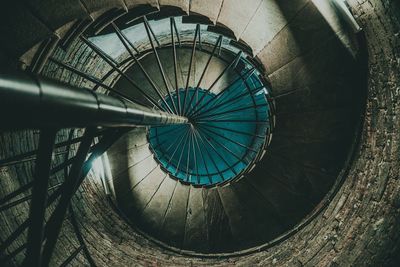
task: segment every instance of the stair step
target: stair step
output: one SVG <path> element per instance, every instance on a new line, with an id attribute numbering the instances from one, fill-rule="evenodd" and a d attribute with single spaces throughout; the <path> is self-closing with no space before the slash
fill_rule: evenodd
<path id="1" fill-rule="evenodd" d="M 140 214 L 149 202 L 150 202 L 164 180 L 167 175 L 159 168 L 157 168 L 150 173 L 149 173 L 145 179 L 141 181 L 138 185 L 133 188 L 130 193 L 123 195 L 123 199 L 119 199 L 119 203 L 120 203 L 124 206 L 124 210 L 127 216 L 134 222 L 137 217 L 136 215 Z"/>
<path id="2" fill-rule="evenodd" d="M 159 218 L 164 220 L 163 225 L 162 234 L 162 238 L 170 244 L 176 247 L 181 248 L 183 244 L 186 224 L 187 212 L 187 206 L 189 198 L 190 186 L 184 185 L 178 182 L 174 193 L 170 201 L 169 206 L 164 218 Z"/>
<path id="3" fill-rule="evenodd" d="M 278 210 L 266 199 L 261 196 L 251 185 L 245 178 L 231 185 L 234 187 L 236 194 L 239 200 L 244 208 L 249 214 L 250 210 L 252 215 L 255 222 L 253 226 L 255 231 L 258 233 L 258 237 L 259 241 L 272 239 L 281 233 L 286 229 L 286 222 L 283 221 L 280 215 Z"/>
<path id="4" fill-rule="evenodd" d="M 208 232 L 209 239 L 210 251 L 217 252 L 225 252 L 232 251 L 236 246 L 229 224 L 229 220 L 225 212 L 220 199 L 218 192 L 216 188 L 211 189 L 203 191 L 204 206 L 206 213 L 206 220 Z"/>
<path id="5" fill-rule="evenodd" d="M 147 128 L 145 127 L 136 127 L 127 133 L 122 137 L 115 142 L 111 148 L 107 151 L 108 155 L 112 155 L 115 153 L 122 153 L 126 151 L 134 148 L 139 147 L 148 143 L 147 138 Z"/>
<path id="6" fill-rule="evenodd" d="M 84 6 L 93 18 L 95 19 L 101 15 L 106 11 L 113 9 L 127 9 L 123 0 L 99 0 L 95 1 L 89 0 L 81 0 Z"/>
<path id="7" fill-rule="evenodd" d="M 30 12 L 22 2 L 16 1 L 3 4 L 0 10 L 0 31 L 4 37 L 2 37 L 7 39 L 7 42 L 2 42 L 2 47 L 6 53 L 11 57 L 19 58 L 24 53 L 52 34 L 52 31 Z"/>
<path id="8" fill-rule="evenodd" d="M 273 168 L 268 163 L 259 168 L 255 168 L 247 180 L 251 183 L 253 187 L 257 188 L 264 198 L 269 200 L 276 208 L 282 216 L 282 220 L 288 222 L 298 222 L 309 212 L 310 212 L 313 206 L 307 196 L 301 193 L 295 192 L 285 184 L 279 181 L 280 177 L 272 177 L 268 168 Z"/>
<path id="9" fill-rule="evenodd" d="M 135 222 L 146 232 L 155 237 L 163 236 L 162 229 L 163 223 L 163 219 L 167 211 L 171 197 L 172 197 L 178 182 L 175 180 L 168 177 L 163 181 L 160 187 L 151 200 L 145 208 L 141 216 Z"/>
<path id="10" fill-rule="evenodd" d="M 132 189 L 152 172 L 157 168 L 159 168 L 159 166 L 155 160 L 151 157 L 148 157 L 137 165 L 131 167 L 122 172 L 120 175 L 113 177 L 113 182 L 115 190 L 122 194 L 129 194 Z"/>
<path id="11" fill-rule="evenodd" d="M 290 22 L 290 23 L 279 32 L 272 41 L 268 43 L 258 55 L 259 57 L 266 67 L 269 74 L 272 73 L 302 54 L 323 44 L 322 40 L 330 40 L 336 36 L 326 21 L 312 1 L 308 1 L 304 8 L 301 9 Z M 285 46 L 285 50 L 281 48 Z"/>
<path id="12" fill-rule="evenodd" d="M 177 7 L 181 9 L 186 13 L 189 14 L 189 12 L 190 0 L 159 0 L 160 7 L 166 6 L 170 6 Z"/>
<path id="13" fill-rule="evenodd" d="M 230 186 L 226 186 L 218 188 L 219 195 L 225 212 L 228 218 L 231 231 L 237 247 L 244 249 L 248 247 L 254 246 L 254 244 L 258 242 L 260 235 L 257 231 L 256 227 L 257 223 L 252 215 L 252 211 L 247 209 L 240 200 L 237 195 L 233 186 L 229 185 Z"/>
<path id="14" fill-rule="evenodd" d="M 154 161 L 152 154 L 153 155 L 149 148 L 149 145 L 145 145 L 140 147 L 129 150 L 124 151 L 120 153 L 109 156 L 110 160 L 110 167 L 114 177 L 116 181 L 122 176 L 126 176 L 129 169 L 133 168 L 134 169 L 138 168 L 144 162 Z"/>
<path id="15" fill-rule="evenodd" d="M 77 19 L 83 19 L 89 16 L 86 11 L 82 5 L 79 0 L 66 0 L 58 3 L 53 1 L 49 1 L 27 0 L 29 8 L 33 10 L 33 13 L 38 15 L 41 20 L 51 29 L 54 31 L 67 23 Z"/>
<path id="16" fill-rule="evenodd" d="M 211 22 L 212 20 L 213 24 L 215 24 L 219 14 L 221 6 L 222 6 L 223 0 L 191 0 L 190 8 L 190 12 L 193 13 L 202 15 L 208 17 Z"/>
<path id="17" fill-rule="evenodd" d="M 232 0 L 230 1 L 224 1 L 222 5 L 220 13 L 218 19 L 218 23 L 224 25 L 232 30 L 237 38 L 238 40 L 242 33 L 256 12 L 260 4 L 264 0 L 250 0 L 246 1 L 236 0 Z"/>
<path id="18" fill-rule="evenodd" d="M 147 6 L 156 7 L 158 10 L 159 8 L 159 4 L 158 0 L 124 0 L 125 3 L 128 9 L 129 9 L 142 6 Z"/>
<path id="19" fill-rule="evenodd" d="M 205 209 L 203 201 L 203 191 L 208 189 L 191 187 L 189 196 L 189 200 L 187 210 L 187 217 L 186 222 L 184 243 L 183 247 L 187 250 L 193 250 L 197 251 L 206 252 L 209 250 L 208 235 L 208 231 L 206 219 Z"/>
<path id="20" fill-rule="evenodd" d="M 274 0 L 270 1 L 263 1 L 240 37 L 244 41 L 251 47 L 252 47 L 255 55 L 259 53 L 292 19 L 304 6 L 309 0 L 285 1 Z"/>

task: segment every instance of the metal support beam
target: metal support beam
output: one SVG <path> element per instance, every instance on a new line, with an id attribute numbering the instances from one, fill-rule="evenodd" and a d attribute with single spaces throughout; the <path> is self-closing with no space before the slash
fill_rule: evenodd
<path id="1" fill-rule="evenodd" d="M 115 64 L 107 58 L 106 54 L 98 47 L 93 43 L 83 36 L 80 36 L 80 39 L 98 55 L 115 71 L 125 79 L 137 90 L 142 94 L 144 98 L 156 107 L 161 110 L 164 110 L 162 106 L 158 103 L 158 101 L 154 99 L 148 94 L 129 76 L 123 71 Z"/>
<path id="2" fill-rule="evenodd" d="M 60 266 L 60 267 L 64 267 L 69 265 L 72 260 L 82 251 L 83 247 L 83 245 L 80 246 L 76 249 L 75 250 Z"/>
<path id="3" fill-rule="evenodd" d="M 177 108 L 178 114 L 181 114 L 182 112 L 179 90 L 178 80 L 178 76 L 177 57 L 176 47 L 174 33 L 173 27 L 174 29 L 175 22 L 173 17 L 171 17 L 170 20 L 170 28 L 172 43 L 173 52 L 174 72 L 175 88 L 177 100 Z M 172 99 L 170 100 L 174 102 Z"/>
<path id="4" fill-rule="evenodd" d="M 70 205 L 69 209 L 70 215 L 70 220 L 73 227 L 78 240 L 80 243 L 82 247 L 83 253 L 84 251 L 85 256 L 89 263 L 91 267 L 95 267 L 96 265 L 93 259 L 90 254 L 89 250 L 88 250 L 79 228 L 78 224 L 76 220 L 74 212 L 72 207 Z"/>
<path id="5" fill-rule="evenodd" d="M 218 46 L 222 41 L 222 36 L 219 36 L 219 37 L 216 42 L 212 51 L 204 68 L 199 80 L 195 89 L 195 91 L 191 98 L 188 105 L 189 107 L 192 105 L 195 95 L 197 95 L 199 89 L 204 78 L 206 74 L 212 59 L 213 59 L 214 56 Z"/>
<path id="6" fill-rule="evenodd" d="M 44 218 L 46 208 L 47 198 L 48 183 L 50 175 L 50 168 L 53 149 L 57 131 L 52 129 L 48 130 L 42 130 L 40 135 L 38 155 L 35 170 L 34 179 L 34 183 L 32 191 L 32 198 L 29 215 L 30 221 L 30 225 L 28 230 L 27 253 L 26 251 L 25 265 L 41 267 L 41 250 L 43 238 Z"/>
<path id="7" fill-rule="evenodd" d="M 1 159 L 0 162 L 0 167 L 2 167 L 28 161 L 35 160 L 36 160 L 37 151 L 39 151 L 36 149 L 34 150 L 28 151 L 5 159 Z M 82 137 L 76 137 L 65 141 L 59 142 L 54 145 L 54 149 L 69 146 L 73 144 L 79 143 L 82 139 Z M 98 131 L 98 132 L 95 137 L 101 136 L 103 133 L 103 131 Z M 0 200 L 0 205 L 4 203 L 3 200 Z M 58 152 L 58 154 L 62 154 L 66 152 Z"/>
<path id="8" fill-rule="evenodd" d="M 102 87 L 107 90 L 107 91 L 115 94 L 121 97 L 130 102 L 132 102 L 140 105 L 144 105 L 144 103 L 137 100 L 132 99 L 128 96 L 126 94 L 122 93 L 114 88 L 111 87 L 107 85 L 101 80 L 91 75 L 79 70 L 71 65 L 58 60 L 53 58 L 49 58 L 50 61 L 71 72 L 93 83 L 98 87 Z"/>
<path id="9" fill-rule="evenodd" d="M 207 148 L 206 150 L 205 148 L 206 153 L 211 161 L 212 161 L 213 165 L 215 168 L 218 174 L 221 178 L 223 180 L 225 179 L 220 170 L 213 157 Z M 202 144 L 200 147 L 206 148 L 206 146 L 207 146 L 198 130 L 195 127 L 195 135 L 198 136 L 199 140 Z M 211 179 L 210 180 L 211 182 Z"/>
<path id="10" fill-rule="evenodd" d="M 7 202 L 14 198 L 20 194 L 26 191 L 32 187 L 34 183 L 33 184 L 33 181 L 22 186 L 18 189 L 7 195 L 2 199 L 0 201 L 0 205 L 2 205 Z"/>
<path id="11" fill-rule="evenodd" d="M 62 194 L 58 205 L 48 221 L 45 228 L 46 243 L 43 252 L 43 266 L 48 266 L 59 234 L 61 230 L 62 222 L 64 221 L 65 215 L 70 203 L 70 200 L 86 177 L 91 169 L 93 161 L 99 157 L 117 140 L 128 130 L 125 129 L 119 129 L 115 130 L 111 130 L 107 133 L 104 136 L 94 147 L 95 147 L 87 160 L 85 160 L 89 151 L 91 141 L 89 137 L 91 135 L 93 138 L 93 134 L 88 133 L 88 137 L 84 144 L 82 143 L 78 150 L 76 162 L 72 167 L 68 178 L 61 188 L 62 190 Z M 87 258 L 91 265 L 92 266 L 96 266 L 91 258 Z M 85 252 L 86 248 L 84 248 L 85 254 L 89 252 Z"/>
<path id="12" fill-rule="evenodd" d="M 31 199 L 32 199 L 32 195 L 27 195 L 27 196 L 20 198 L 12 202 L 0 206 L 0 212 L 4 211 L 5 210 L 9 209 L 15 206 L 25 202 Z M 48 188 L 48 191 L 52 190 L 59 187 L 61 184 L 61 183 L 54 186 Z"/>
<path id="13" fill-rule="evenodd" d="M 241 98 L 249 93 L 247 90 L 246 92 L 245 92 L 227 100 L 225 100 L 211 107 L 209 107 L 204 111 L 201 114 L 203 115 L 212 111 L 225 105 L 229 104 L 231 105 L 240 100 L 240 98 Z M 255 94 L 264 89 L 266 87 L 262 86 L 251 90 L 249 94 Z M 195 117 L 194 113 L 193 116 Z"/>
<path id="14" fill-rule="evenodd" d="M 70 201 L 74 194 L 77 187 L 81 184 L 79 183 L 83 165 L 85 161 L 91 145 L 95 131 L 92 127 L 85 130 L 84 138 L 79 147 L 77 152 L 75 161 L 71 167 L 68 177 L 64 183 L 63 190 L 58 204 L 54 211 L 50 217 L 47 224 L 46 223 L 47 237 L 46 242 L 43 249 L 43 266 L 48 266 L 57 241 L 58 237 L 60 233 L 65 216 L 70 203 Z"/>
<path id="15" fill-rule="evenodd" d="M 144 23 L 145 29 L 147 33 L 153 52 L 154 55 L 157 62 L 158 67 L 165 86 L 167 92 L 170 97 L 171 97 L 170 91 L 171 92 L 172 91 L 167 80 L 167 79 L 162 62 L 161 61 L 156 48 L 151 37 L 151 32 L 155 38 L 154 31 L 153 33 L 152 29 L 145 16 L 144 17 Z M 157 42 L 158 46 L 161 46 L 156 38 L 155 39 Z"/>
<path id="16" fill-rule="evenodd" d="M 197 113 L 198 109 L 197 110 L 198 105 L 202 102 L 204 98 L 213 88 L 219 81 L 227 72 L 230 69 L 240 60 L 242 53 L 240 50 L 236 55 L 235 57 L 224 69 L 215 80 L 202 96 L 199 100 L 196 101 L 194 107 L 189 111 L 188 116 L 192 116 L 192 115 Z"/>
<path id="17" fill-rule="evenodd" d="M 24 250 L 26 249 L 26 243 L 19 246 L 19 247 L 7 255 L 6 255 L 1 258 L 0 259 L 0 266 L 7 266 L 6 262 L 7 263 L 9 261 Z"/>
<path id="18" fill-rule="evenodd" d="M 133 59 L 140 69 L 148 82 L 156 93 L 164 105 L 168 110 L 171 113 L 177 114 L 175 105 L 173 105 L 174 111 L 173 111 L 169 105 L 165 100 L 160 90 L 156 84 L 152 79 L 141 63 L 136 57 L 131 50 L 128 43 L 129 40 L 123 33 L 115 24 L 113 21 L 111 24 L 120 41 L 124 46 L 126 50 L 127 50 L 131 57 Z M 169 90 L 167 90 L 167 92 L 170 98 L 172 98 L 172 97 Z"/>
<path id="19" fill-rule="evenodd" d="M 79 186 L 81 184 L 89 172 L 92 166 L 92 162 L 98 157 L 100 156 L 116 141 L 129 129 L 113 129 L 107 131 L 98 143 L 91 147 L 91 154 L 89 158 L 85 161 L 79 182 Z M 8 247 L 21 235 L 30 224 L 31 218 L 29 218 L 19 225 L 17 229 L 8 237 L 0 244 L 0 251 L 4 251 Z M 46 208 L 52 204 L 62 193 L 64 189 L 65 185 L 63 183 L 61 186 L 57 187 L 55 191 L 49 196 L 46 204 Z M 66 166 L 65 162 L 58 165 L 62 167 L 56 167 L 51 170 L 50 173 L 51 174 L 55 168 L 61 170 Z M 44 236 L 45 240 L 48 235 L 48 231 L 45 227 Z M 68 160 L 68 165 L 71 164 L 75 157 Z M 79 188 L 76 186 L 75 191 Z"/>
<path id="20" fill-rule="evenodd" d="M 187 111 L 185 110 L 190 109 L 190 104 L 188 108 L 186 106 L 187 97 L 191 74 L 195 57 L 196 48 L 197 40 L 198 39 L 197 35 L 200 35 L 200 25 L 198 24 L 197 23 L 196 28 L 193 42 L 192 49 L 189 66 L 187 79 L 185 89 L 185 95 L 183 105 L 183 111 L 181 115 L 186 114 Z"/>

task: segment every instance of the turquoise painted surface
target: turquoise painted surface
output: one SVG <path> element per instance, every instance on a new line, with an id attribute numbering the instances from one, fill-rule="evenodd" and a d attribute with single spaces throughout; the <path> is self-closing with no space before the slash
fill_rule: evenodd
<path id="1" fill-rule="evenodd" d="M 197 88 L 180 89 L 178 93 L 174 93 L 171 98 L 164 98 L 171 107 L 173 101 L 177 107 L 181 106 L 182 113 L 189 118 L 191 123 L 184 125 L 175 125 L 151 128 L 149 132 L 149 138 L 151 146 L 162 167 L 179 180 L 196 185 L 214 185 L 234 178 L 251 165 L 265 142 L 265 135 L 269 126 L 269 106 L 267 89 L 258 78 L 259 73 L 253 69 L 252 65 L 242 58 L 240 63 L 242 67 L 234 81 L 220 93 L 216 95 L 202 88 Z"/>

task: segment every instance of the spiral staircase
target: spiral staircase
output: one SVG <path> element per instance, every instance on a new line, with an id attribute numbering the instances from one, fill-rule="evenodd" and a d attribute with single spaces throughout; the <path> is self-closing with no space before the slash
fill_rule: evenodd
<path id="1" fill-rule="evenodd" d="M 358 142 L 365 102 L 364 45 L 358 26 L 343 5 L 322 1 L 194 1 L 116 1 L 71 1 L 61 3 L 17 2 L 9 7 L 20 12 L 21 25 L 30 24 L 35 30 L 35 36 L 21 26 L 21 41 L 2 43 L 3 51 L 11 50 L 20 55 L 18 68 L 22 69 L 40 85 L 44 93 L 40 101 L 51 100 L 51 108 L 29 115 L 30 106 L 15 116 L 23 121 L 31 117 L 41 130 L 26 130 L 18 124 L 13 132 L 6 128 L 1 137 L 1 224 L 9 226 L 0 232 L 2 264 L 11 266 L 72 265 L 126 266 L 137 259 L 138 265 L 152 265 L 139 256 L 116 263 L 111 254 L 130 255 L 148 249 L 172 258 L 181 256 L 200 259 L 237 257 L 262 251 L 279 244 L 310 224 L 329 204 L 343 183 Z M 38 251 L 34 250 L 33 218 L 37 174 L 34 162 L 44 152 L 47 129 L 57 129 L 56 133 L 50 133 L 49 183 L 42 193 L 48 192 L 44 207 L 43 232 Z M 65 107 L 63 97 L 71 88 L 95 94 L 99 115 L 87 118 L 73 103 Z M 142 116 L 138 119 L 114 121 L 123 101 L 124 108 Z M 70 182 L 79 158 L 85 174 L 77 185 Z M 47 78 L 59 93 L 59 101 L 46 97 Z M 93 244 L 102 236 L 108 247 L 107 256 Z M 11 84 L 8 79 L 19 75 L 2 79 L 2 89 Z M 12 15 L 4 9 L 4 21 Z M 61 250 L 70 247 L 68 256 Z M 1 111 L 13 107 L 13 101 Z M 66 208 L 62 216 L 60 205 Z"/>

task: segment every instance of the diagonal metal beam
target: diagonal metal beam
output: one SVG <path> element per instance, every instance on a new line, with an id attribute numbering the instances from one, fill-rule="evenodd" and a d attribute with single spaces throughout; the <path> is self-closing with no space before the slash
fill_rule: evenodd
<path id="1" fill-rule="evenodd" d="M 255 137 L 262 139 L 264 139 L 267 137 L 265 136 L 256 134 L 247 132 L 245 132 L 238 130 L 230 129 L 232 128 L 221 127 L 214 125 L 202 124 L 202 127 L 209 127 L 226 131 L 228 131 L 239 134 L 246 136 Z"/>
<path id="2" fill-rule="evenodd" d="M 195 129 L 194 132 L 194 139 L 197 147 L 200 153 L 200 156 L 202 159 L 203 164 L 206 170 L 208 179 L 210 184 L 212 184 L 212 180 L 210 175 L 209 172 L 206 161 L 205 162 L 205 158 L 202 150 L 200 146 L 196 136 L 197 136 L 196 131 Z M 200 181 L 197 182 L 200 184 Z M 199 172 L 198 173 L 199 175 Z"/>
<path id="3" fill-rule="evenodd" d="M 98 157 L 102 155 L 111 145 L 129 129 L 120 129 L 114 130 L 115 129 L 106 131 L 103 137 L 97 144 L 93 146 L 92 152 L 88 159 L 83 166 L 83 170 L 79 181 L 79 185 L 83 181 L 89 172 L 92 166 L 92 162 Z M 6 239 L 1 243 L 0 247 L 0 251 L 4 251 L 8 247 L 9 247 L 14 240 L 24 232 L 26 228 L 30 226 L 31 219 L 29 216 L 24 222 L 20 224 L 16 230 Z M 66 185 L 62 184 L 49 196 L 46 205 L 48 207 L 55 202 L 58 198 L 63 192 L 65 186 Z M 67 165 L 65 163 L 61 163 L 58 167 L 53 168 L 49 173 L 53 173 L 55 168 L 61 170 Z M 48 235 L 48 229 L 45 229 L 44 234 L 44 240 Z M 75 157 L 68 160 L 70 165 L 74 161 Z M 75 191 L 79 188 L 77 187 Z"/>
<path id="4" fill-rule="evenodd" d="M 168 168 L 170 165 L 175 154 L 178 150 L 178 148 L 180 148 L 182 143 L 185 138 L 186 140 L 189 132 L 187 131 L 189 130 L 185 130 L 181 137 L 180 136 L 179 142 L 176 146 L 166 166 Z M 166 153 L 171 148 L 174 143 L 175 145 L 178 140 L 179 139 L 176 139 L 173 144 L 170 145 L 168 149 L 167 147 Z"/>
<path id="5" fill-rule="evenodd" d="M 209 105 L 211 102 L 216 101 L 224 94 L 224 92 L 241 80 L 242 80 L 242 83 L 240 84 L 246 83 L 246 80 L 254 73 L 255 69 L 256 68 L 251 68 L 253 69 L 249 69 L 244 75 L 246 77 L 241 76 L 241 75 L 231 82 L 217 94 L 215 95 L 211 98 L 205 103 L 203 103 L 194 113 L 193 111 L 192 117 L 194 117 L 198 115 L 201 110 Z"/>
<path id="6" fill-rule="evenodd" d="M 178 76 L 177 57 L 176 47 L 174 33 L 174 27 L 175 21 L 173 17 L 171 17 L 170 20 L 170 29 L 172 42 L 173 54 L 174 72 L 175 88 L 178 106 L 177 104 L 178 115 L 179 114 L 183 113 L 182 112 L 180 97 L 179 91 Z"/>
<path id="7" fill-rule="evenodd" d="M 242 51 L 239 51 L 236 55 L 234 59 L 229 63 L 219 75 L 216 79 L 206 91 L 199 100 L 197 100 L 193 108 L 192 107 L 192 112 L 191 112 L 187 115 L 190 116 L 195 112 L 197 111 L 197 106 L 201 103 L 204 98 L 213 88 L 225 74 L 225 73 L 235 65 L 238 60 L 240 60 L 242 53 Z"/>
<path id="8" fill-rule="evenodd" d="M 215 55 L 218 46 L 222 41 L 222 35 L 220 35 L 215 44 L 211 54 L 210 55 L 201 75 L 199 80 L 195 89 L 195 91 L 190 100 L 188 106 L 191 106 L 192 102 L 193 104 L 194 97 L 197 93 L 206 74 L 212 59 Z"/>
<path id="9" fill-rule="evenodd" d="M 69 218 L 70 220 L 76 235 L 78 240 L 79 241 L 81 245 L 86 258 L 90 265 L 92 267 L 96 266 L 96 265 L 86 245 L 81 233 L 79 229 L 78 223 L 76 219 L 74 211 L 71 205 L 69 208 L 69 214 L 70 214 Z"/>
<path id="10" fill-rule="evenodd" d="M 146 16 L 143 16 L 143 20 L 144 22 L 147 26 L 149 30 L 149 34 L 150 33 L 151 33 L 151 36 L 150 34 L 149 35 L 150 40 L 152 35 L 153 37 L 156 42 L 158 47 L 160 46 L 160 43 L 151 26 L 148 21 Z M 150 41 L 152 41 L 151 39 Z"/>
<path id="11" fill-rule="evenodd" d="M 1 206 L 0 207 L 0 212 L 1 212 L 8 209 L 25 202 L 31 199 L 32 199 L 32 195 L 29 195 L 18 199 L 14 201 Z M 62 184 L 60 183 L 56 185 L 48 188 L 48 191 L 52 190 L 60 186 Z"/>
<path id="12" fill-rule="evenodd" d="M 60 266 L 60 267 L 64 267 L 69 265 L 74 258 L 82 251 L 83 247 L 83 245 L 81 245 L 73 251 L 70 256 L 66 259 L 65 260 Z"/>
<path id="13" fill-rule="evenodd" d="M 176 25 L 175 19 L 172 17 L 173 26 L 175 31 L 179 46 L 181 46 L 181 43 L 180 34 Z"/>
<path id="14" fill-rule="evenodd" d="M 173 146 L 174 148 L 176 143 L 177 145 L 177 143 L 180 139 L 181 137 L 182 139 L 186 132 L 186 129 L 181 130 L 181 132 L 175 135 L 175 139 L 174 142 L 171 143 L 165 150 L 166 151 L 162 151 L 162 152 L 165 157 L 165 155 Z M 155 149 L 167 142 L 169 140 L 165 140 L 165 141 L 160 143 L 155 147 L 154 147 Z M 178 145 L 179 147 L 179 144 Z"/>
<path id="15" fill-rule="evenodd" d="M 217 105 L 210 107 L 201 113 L 203 115 L 209 112 L 227 104 L 234 104 L 236 100 L 237 101 L 244 96 L 250 94 L 248 93 L 252 94 L 250 95 L 258 93 L 259 91 L 264 89 L 265 87 L 263 86 L 253 89 L 249 92 L 247 91 L 234 97 L 222 102 L 217 104 Z M 194 114 L 193 114 L 194 116 L 196 115 Z"/>
<path id="16" fill-rule="evenodd" d="M 224 182 L 225 179 L 223 175 L 215 161 L 210 152 L 206 148 L 206 144 L 203 139 L 201 135 L 197 129 L 198 128 L 195 128 L 195 132 L 199 138 L 199 140 L 203 145 L 199 147 L 201 147 L 205 148 L 205 150 L 208 156 L 211 160 L 218 174 Z M 229 165 L 228 166 L 229 168 Z M 210 180 L 211 182 L 211 179 Z"/>
<path id="17" fill-rule="evenodd" d="M 70 71 L 99 86 L 102 87 L 108 91 L 113 93 L 125 99 L 130 102 L 142 105 L 146 105 L 143 102 L 135 100 L 129 97 L 128 95 L 124 94 L 105 84 L 99 79 L 91 75 L 81 71 L 75 68 L 69 64 L 65 63 L 53 58 L 49 58 L 50 61 Z"/>
<path id="18" fill-rule="evenodd" d="M 1 167 L 14 164 L 21 161 L 25 159 L 34 160 L 36 159 L 36 157 L 38 150 L 36 149 L 21 154 L 4 159 L 0 160 L 0 167 Z M 76 137 L 67 141 L 63 141 L 55 144 L 54 149 L 63 147 L 78 143 L 82 140 L 82 137 Z M 20 189 L 16 190 L 16 192 L 14 193 L 10 193 L 10 196 L 7 196 L 0 200 L 0 205 L 6 202 L 6 201 L 2 199 L 6 199 L 6 197 L 10 197 L 13 198 L 13 194 L 18 194 L 19 190 L 24 190 L 22 186 Z M 99 132 L 96 134 L 96 138 L 97 137 L 103 134 L 103 131 L 97 131 Z M 33 182 L 26 184 L 30 187 L 32 186 Z"/>
<path id="19" fill-rule="evenodd" d="M 85 138 L 78 149 L 76 162 L 71 168 L 69 178 L 62 186 L 60 191 L 62 194 L 58 205 L 48 221 L 45 229 L 46 243 L 43 252 L 43 265 L 48 266 L 56 242 L 69 204 L 72 197 L 89 172 L 92 167 L 92 163 L 96 158 L 100 156 L 123 134 L 130 129 L 125 129 L 109 131 L 96 145 L 88 159 L 84 161 L 90 148 L 93 136 L 93 129 L 92 129 L 86 134 L 85 132 Z M 74 175 L 77 175 L 74 180 Z"/>
<path id="20" fill-rule="evenodd" d="M 2 205 L 7 202 L 14 198 L 20 194 L 26 191 L 32 187 L 34 183 L 33 181 L 22 186 L 18 189 L 7 195 L 3 198 L 0 201 L 0 205 Z"/>
<path id="21" fill-rule="evenodd" d="M 199 170 L 198 166 L 197 159 L 198 158 L 196 152 L 195 140 L 194 129 L 192 129 L 192 140 L 193 138 L 192 143 L 193 157 L 194 167 L 195 165 L 194 169 L 196 170 L 197 182 L 199 185 L 200 183 L 200 177 Z"/>
<path id="22" fill-rule="evenodd" d="M 210 134 L 206 133 L 203 130 L 203 134 L 209 138 L 210 142 L 212 142 L 221 147 L 230 154 L 238 160 L 247 165 L 250 162 L 246 162 L 244 159 L 246 155 L 246 153 L 244 153 L 243 157 L 241 157 L 237 156 L 235 152 L 234 152 L 229 148 L 226 146 L 221 142 L 217 142 Z"/>
<path id="23" fill-rule="evenodd" d="M 180 163 L 186 146 L 187 140 L 188 139 L 190 135 L 190 130 L 189 132 L 188 128 L 183 136 L 182 140 L 180 142 L 171 156 L 169 161 L 167 165 L 167 167 L 169 166 L 173 158 L 175 153 L 176 153 L 178 148 L 182 146 L 179 144 L 181 144 L 183 140 L 182 148 L 177 165 L 175 167 L 176 169 L 175 176 L 179 170 Z"/>
<path id="24" fill-rule="evenodd" d="M 42 130 L 40 136 L 39 143 L 39 147 L 37 159 L 34 176 L 34 182 L 32 190 L 32 199 L 29 213 L 30 223 L 28 231 L 27 247 L 25 263 L 35 267 L 42 266 L 42 257 L 41 250 L 44 233 L 44 217 L 46 208 L 48 184 L 50 175 L 50 169 L 54 144 L 57 130 L 53 129 Z"/>
<path id="25" fill-rule="evenodd" d="M 158 67 L 162 77 L 166 89 L 169 94 L 171 90 L 168 83 L 164 69 L 159 56 L 156 48 L 151 37 L 152 29 L 150 26 L 150 25 L 147 20 L 146 16 L 144 16 L 144 23 L 145 29 L 153 51 L 155 57 L 157 62 Z M 158 41 L 156 38 L 155 40 L 158 42 Z M 160 46 L 159 42 L 158 45 L 159 46 Z"/>
<path id="26" fill-rule="evenodd" d="M 185 95 L 183 105 L 183 110 L 181 115 L 186 114 L 187 110 L 186 103 L 187 99 L 188 89 L 190 81 L 191 74 L 193 66 L 193 64 L 195 56 L 197 40 L 200 30 L 200 25 L 198 24 L 197 23 L 196 28 L 193 42 L 192 49 L 189 66 L 187 79 L 185 89 Z"/>
<path id="27" fill-rule="evenodd" d="M 233 166 L 230 165 L 223 156 L 219 153 L 218 149 L 216 149 L 216 147 L 207 139 L 209 138 L 204 138 L 205 142 L 206 141 L 213 150 L 221 159 L 232 172 L 236 175 L 237 175 L 237 173 L 233 167 Z M 200 133 L 202 132 L 201 129 L 198 129 L 199 135 L 202 140 L 203 138 L 202 138 Z"/>
<path id="28" fill-rule="evenodd" d="M 46 242 L 43 249 L 43 266 L 48 266 L 56 244 L 68 207 L 77 187 L 79 187 L 80 176 L 81 176 L 83 166 L 90 148 L 95 130 L 94 128 L 88 128 L 85 132 L 84 137 L 78 149 L 75 162 L 72 165 L 68 177 L 64 183 L 63 187 L 63 191 L 58 204 L 54 211 L 50 217 L 47 224 L 46 223 L 47 237 Z"/>
<path id="29" fill-rule="evenodd" d="M 232 113 L 237 113 L 235 112 L 251 109 L 256 109 L 260 107 L 265 107 L 269 105 L 265 103 L 266 104 L 259 104 L 248 106 L 243 107 L 234 109 L 231 109 L 215 113 L 196 117 L 196 119 L 213 118 L 217 116 L 218 117 L 220 117 L 222 115 L 224 115 Z M 238 116 L 240 116 L 240 114 L 235 115 Z"/>
<path id="30" fill-rule="evenodd" d="M 194 126 L 190 125 L 190 130 L 189 128 L 190 136 L 188 144 L 187 154 L 186 174 L 186 178 L 185 178 L 188 183 L 189 181 L 189 168 L 191 147 L 192 148 L 191 144 L 193 140 L 193 127 Z"/>
<path id="31" fill-rule="evenodd" d="M 173 102 L 174 112 L 169 105 L 165 100 L 158 87 L 147 72 L 141 63 L 133 53 L 130 48 L 128 44 L 128 39 L 122 32 L 115 24 L 113 21 L 111 24 L 115 31 L 119 39 L 132 58 L 139 67 L 146 79 L 150 84 L 151 86 L 158 96 L 168 110 L 169 112 L 177 114 L 176 113 L 176 108 L 173 100 L 172 104 Z M 167 90 L 170 98 L 172 101 L 172 96 L 171 95 L 169 91 L 170 90 Z"/>
<path id="32" fill-rule="evenodd" d="M 134 81 L 121 70 L 111 61 L 108 58 L 104 52 L 85 37 L 81 35 L 80 37 L 83 42 L 87 45 L 97 54 L 108 64 L 119 74 L 123 77 L 137 90 L 151 103 L 155 106 L 162 110 L 166 111 L 165 110 L 161 105 L 149 95 L 141 88 L 137 85 L 135 81 Z"/>
<path id="33" fill-rule="evenodd" d="M 0 258 L 0 266 L 9 266 L 6 263 L 16 256 L 24 250 L 25 250 L 27 245 L 26 243 L 19 246 L 19 247 L 7 255 L 4 256 Z"/>

